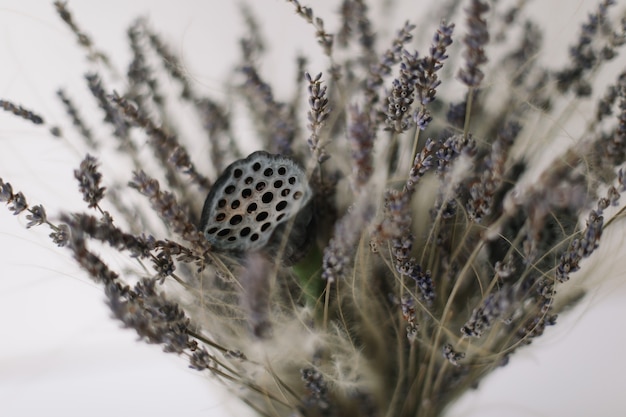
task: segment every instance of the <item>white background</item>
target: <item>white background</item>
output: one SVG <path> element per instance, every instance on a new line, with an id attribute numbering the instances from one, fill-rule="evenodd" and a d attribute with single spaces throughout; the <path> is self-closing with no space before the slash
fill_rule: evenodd
<path id="1" fill-rule="evenodd" d="M 16 218 L 0 207 L 0 416 L 178 416 L 244 415 L 212 380 L 188 369 L 184 359 L 162 353 L 159 347 L 137 342 L 133 331 L 123 330 L 110 318 L 100 289 L 83 276 L 66 251 L 55 249 L 43 227 L 26 231 L 24 214 Z M 468 396 L 451 412 L 449 416 L 620 416 L 626 413 L 623 389 L 626 384 L 626 366 L 622 358 L 626 316 L 623 251 L 622 227 L 616 230 L 593 268 L 594 274 L 603 278 L 603 284 L 592 291 L 591 296 L 532 346 L 514 356 L 510 364 L 483 382 L 479 391 Z M 122 71 L 129 57 L 124 30 L 136 16 L 145 15 L 183 56 L 188 73 L 200 87 L 218 97 L 226 93 L 220 81 L 228 76 L 238 52 L 237 38 L 244 32 L 235 3 L 222 0 L 130 1 L 119 0 L 103 2 L 75 0 L 68 4 L 80 26 L 86 28 L 98 46 L 107 51 Z M 0 0 L 0 96 L 42 112 L 51 124 L 68 125 L 53 94 L 60 85 L 72 92 L 82 89 L 82 75 L 88 67 L 73 36 L 59 20 L 50 1 L 38 0 L 16 1 Z M 81 157 L 62 142 L 51 138 L 44 130 L 0 112 L 0 177 L 25 193 L 31 204 L 44 202 L 52 217 L 60 209 L 83 209 L 72 174 Z M 276 84 L 276 95 L 289 99 L 293 76 L 292 58 L 296 51 L 313 51 L 312 30 L 292 13 L 292 7 L 283 0 L 254 1 L 263 28 L 268 34 L 271 58 L 263 62 L 263 70 Z M 535 13 L 550 25 L 547 41 L 557 45 L 555 60 L 564 58 L 567 43 L 573 40 L 591 2 L 563 0 L 535 2 Z M 325 17 L 332 32 L 331 1 L 315 2 L 317 11 Z M 323 63 L 312 61 L 312 74 L 324 69 Z M 419 6 L 411 6 L 416 10 L 401 18 L 419 17 Z"/>

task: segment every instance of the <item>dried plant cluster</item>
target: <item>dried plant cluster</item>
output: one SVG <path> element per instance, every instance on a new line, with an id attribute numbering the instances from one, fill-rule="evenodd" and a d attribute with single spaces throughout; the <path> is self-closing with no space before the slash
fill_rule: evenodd
<path id="1" fill-rule="evenodd" d="M 241 42 L 241 58 L 227 103 L 197 93 L 176 55 L 146 20 L 139 19 L 127 30 L 132 56 L 123 87 L 107 85 L 115 70 L 61 1 L 54 5 L 100 72 L 86 73 L 86 85 L 97 102 L 119 157 L 135 167 L 121 186 L 101 172 L 99 143 L 68 90 L 58 91 L 59 99 L 89 152 L 73 173 L 88 210 L 49 217 L 42 204 L 32 205 L 10 182 L 0 181 L 0 198 L 15 215 L 25 213 L 29 227 L 48 227 L 54 243 L 71 251 L 75 259 L 103 289 L 113 315 L 146 341 L 187 358 L 191 367 L 223 381 L 262 416 L 440 416 L 451 402 L 557 322 L 557 315 L 576 295 L 562 296 L 570 277 L 597 248 L 603 232 L 621 219 L 620 196 L 626 188 L 626 73 L 622 72 L 598 96 L 596 75 L 618 55 L 626 39 L 626 24 L 611 0 L 601 1 L 568 47 L 570 60 L 558 69 L 543 65 L 541 29 L 527 15 L 522 2 L 450 1 L 444 20 L 432 25 L 430 39 L 414 39 L 415 25 L 408 21 L 392 39 L 380 39 L 365 0 L 342 0 L 339 27 L 330 29 L 312 8 L 291 0 L 286 3 L 311 29 L 327 59 L 327 68 L 310 69 L 305 58 L 298 58 L 297 100 L 278 99 L 258 68 L 265 49 L 253 14 L 246 11 L 249 33 Z M 545 164 L 540 157 L 556 141 L 555 126 L 574 116 L 573 105 L 591 101 L 597 110 L 584 127 Z M 246 159 L 232 130 L 237 117 L 250 119 L 263 148 Z M 35 124 L 45 124 L 44 117 L 9 100 L 0 100 L 1 108 Z M 129 258 L 129 267 L 117 272 L 106 259 L 108 248 Z M 188 138 L 175 126 L 198 123 L 206 136 Z M 188 118 L 181 123 L 170 109 L 182 105 Z M 176 82 L 178 96 L 163 88 L 164 78 Z M 195 152 L 199 141 L 210 145 L 207 156 Z M 52 134 L 63 137 L 63 130 L 49 125 Z"/>

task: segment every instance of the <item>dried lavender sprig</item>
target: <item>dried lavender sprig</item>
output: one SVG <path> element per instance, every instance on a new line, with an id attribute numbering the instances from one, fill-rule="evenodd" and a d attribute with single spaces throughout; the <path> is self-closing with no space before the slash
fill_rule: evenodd
<path id="1" fill-rule="evenodd" d="M 329 57 L 332 55 L 332 50 L 334 39 L 333 35 L 325 31 L 323 19 L 315 16 L 311 7 L 301 5 L 299 0 L 286 0 L 294 5 L 296 14 L 302 17 L 315 28 L 316 32 L 315 36 L 322 47 L 325 54 Z"/>
<path id="2" fill-rule="evenodd" d="M 412 32 L 416 26 L 407 21 L 404 25 L 397 33 L 392 42 L 392 47 L 386 50 L 380 58 L 378 63 L 373 65 L 370 69 L 369 73 L 364 83 L 365 107 L 365 111 L 370 111 L 373 107 L 380 99 L 380 88 L 383 84 L 384 78 L 390 75 L 393 67 L 401 61 L 404 48 L 413 38 Z"/>
<path id="3" fill-rule="evenodd" d="M 245 61 L 241 69 L 246 78 L 245 84 L 242 87 L 242 92 L 247 99 L 249 107 L 258 122 L 261 131 L 259 132 L 264 141 L 265 149 L 271 152 L 276 152 L 285 155 L 293 155 L 292 146 L 296 134 L 297 126 L 289 105 L 275 100 L 271 87 L 261 78 L 255 65 L 248 57 L 244 57 Z"/>
<path id="4" fill-rule="evenodd" d="M 57 96 L 61 101 L 65 109 L 67 114 L 70 118 L 73 124 L 77 129 L 85 141 L 88 146 L 94 149 L 97 148 L 97 144 L 94 139 L 91 129 L 87 126 L 84 120 L 80 114 L 78 109 L 63 89 L 59 89 L 57 92 Z"/>
<path id="5" fill-rule="evenodd" d="M 201 257 L 193 250 L 176 242 L 167 239 L 165 240 L 158 240 L 154 242 L 155 248 L 159 249 L 164 252 L 167 252 L 170 256 L 175 256 L 177 261 L 188 263 L 196 263 L 200 269 L 204 268 L 205 259 Z"/>
<path id="6" fill-rule="evenodd" d="M 256 16 L 249 6 L 251 6 L 242 2 L 239 6 L 239 11 L 244 21 L 247 32 L 247 37 L 246 41 L 254 45 L 249 44 L 248 46 L 257 53 L 263 53 L 266 49 L 266 41 L 263 34 Z"/>
<path id="7" fill-rule="evenodd" d="M 179 305 L 167 299 L 162 292 L 156 292 L 156 280 L 143 278 L 132 289 L 115 282 L 106 283 L 105 292 L 107 296 L 109 306 L 116 317 L 126 326 L 135 330 L 140 337 L 151 343 L 162 344 L 164 352 L 181 353 L 197 350 L 198 343 L 189 336 L 189 330 L 192 326 L 188 317 Z"/>
<path id="8" fill-rule="evenodd" d="M 331 403 L 327 384 L 321 372 L 313 367 L 309 367 L 301 369 L 301 376 L 307 390 L 307 396 L 304 400 L 305 405 L 309 408 L 318 408 L 323 415 L 327 415 L 328 411 L 330 411 Z M 334 413 L 329 414 L 333 415 Z"/>
<path id="9" fill-rule="evenodd" d="M 165 224 L 186 241 L 191 243 L 194 250 L 199 250 L 199 254 L 202 256 L 210 250 L 210 246 L 204 236 L 189 219 L 186 211 L 181 208 L 172 193 L 165 191 L 161 191 L 159 183 L 156 179 L 150 177 L 143 171 L 134 172 L 133 180 L 128 185 L 136 189 L 145 196 L 148 197 L 153 209 L 158 214 Z"/>
<path id="10" fill-rule="evenodd" d="M 387 191 L 384 199 L 385 205 L 385 214 L 381 222 L 376 227 L 376 234 L 378 239 L 383 240 L 387 240 L 395 238 L 401 238 L 406 232 L 410 230 L 412 220 L 409 207 L 410 203 L 410 194 L 404 191 L 392 190 Z"/>
<path id="11" fill-rule="evenodd" d="M 391 296 L 391 299 L 394 304 L 400 305 L 402 313 L 403 318 L 407 323 L 407 338 L 411 344 L 416 343 L 417 332 L 419 329 L 419 323 L 417 322 L 417 318 L 415 306 L 416 306 L 415 298 L 411 295 L 407 294 L 403 294 L 403 296 L 399 299 L 394 295 Z"/>
<path id="12" fill-rule="evenodd" d="M 430 271 L 423 271 L 421 267 L 411 255 L 415 238 L 411 230 L 412 220 L 410 203 L 414 188 L 405 186 L 401 191 L 388 191 L 385 197 L 385 216 L 382 222 L 377 227 L 377 238 L 384 238 L 390 240 L 392 260 L 395 270 L 402 276 L 410 278 L 415 284 L 421 295 L 413 294 L 417 298 L 421 298 L 430 307 L 435 297 L 435 290 Z M 413 184 L 422 177 L 416 176 L 413 180 L 409 179 L 407 183 Z M 429 151 L 425 150 L 420 155 L 424 156 Z M 415 164 L 419 164 L 419 156 Z M 428 161 L 423 161 L 428 165 Z"/>
<path id="13" fill-rule="evenodd" d="M 597 209 L 591 211 L 587 217 L 585 230 L 581 233 L 581 237 L 572 240 L 568 248 L 560 257 L 559 262 L 556 268 L 556 279 L 561 283 L 569 280 L 570 274 L 579 270 L 580 266 L 579 264 L 582 259 L 588 257 L 598 248 L 600 239 L 602 235 L 604 224 L 603 210 L 609 205 L 609 193 L 607 197 L 599 200 Z M 611 187 L 608 192 L 612 194 L 616 193 L 619 198 L 619 193 L 615 187 Z M 610 201 L 617 202 L 617 198 L 613 196 Z"/>
<path id="14" fill-rule="evenodd" d="M 88 203 L 88 208 L 97 208 L 104 195 L 105 187 L 100 187 L 100 182 L 102 178 L 102 174 L 97 169 L 99 164 L 95 158 L 88 154 L 81 162 L 79 169 L 74 170 L 74 177 L 79 181 L 79 189 L 83 196 L 83 200 Z"/>
<path id="15" fill-rule="evenodd" d="M 547 305 L 542 308 L 540 308 L 537 314 L 532 316 L 521 326 L 519 328 L 517 332 L 517 340 L 514 346 L 519 347 L 526 345 L 531 344 L 534 339 L 542 335 L 547 327 L 555 325 L 557 321 L 558 315 L 550 313 L 550 307 Z M 512 353 L 512 350 L 507 353 Z"/>
<path id="16" fill-rule="evenodd" d="M 161 60 L 166 70 L 173 79 L 182 85 L 181 98 L 191 103 L 203 122 L 203 127 L 209 133 L 212 145 L 211 152 L 212 161 L 217 170 L 223 165 L 225 150 L 222 142 L 226 142 L 234 156 L 239 156 L 239 150 L 230 133 L 230 124 L 226 112 L 211 99 L 198 96 L 186 74 L 181 70 L 184 66 L 163 39 L 150 27 L 145 19 L 140 19 L 137 23 L 137 28 L 141 30 L 143 35 L 148 37 L 149 43 Z M 156 89 L 156 80 L 150 78 L 148 84 L 155 102 L 160 105 L 161 96 Z M 253 20 L 250 15 L 246 22 L 253 27 Z M 228 136 L 227 142 L 222 139 L 223 130 Z M 260 40 L 256 39 L 256 47 L 262 48 Z M 291 138 L 288 133 L 284 135 Z"/>
<path id="17" fill-rule="evenodd" d="M 396 133 L 401 133 L 416 124 L 420 130 L 424 130 L 432 120 L 431 112 L 425 106 L 435 99 L 436 89 L 441 83 L 436 73 L 443 67 L 443 61 L 447 58 L 446 49 L 452 42 L 451 36 L 454 28 L 454 24 L 449 25 L 442 21 L 433 38 L 433 43 L 430 48 L 429 55 L 423 58 L 419 58 L 418 52 L 411 53 L 403 51 L 399 77 L 393 80 L 393 86 L 387 99 L 386 120 L 388 126 Z M 416 96 L 421 106 L 412 112 L 411 108 Z M 413 158 L 417 152 L 417 148 L 413 149 Z M 417 136 L 414 144 L 417 146 Z"/>
<path id="18" fill-rule="evenodd" d="M 119 106 L 125 116 L 143 128 L 149 136 L 152 147 L 157 156 L 166 166 L 171 167 L 189 176 L 194 182 L 205 190 L 210 189 L 211 181 L 197 170 L 185 148 L 179 142 L 175 135 L 168 134 L 161 128 L 156 126 L 153 120 L 142 114 L 124 98 L 114 94 L 112 101 Z"/>
<path id="19" fill-rule="evenodd" d="M 435 290 L 430 271 L 423 271 L 421 267 L 411 255 L 415 238 L 411 230 L 412 220 L 410 203 L 414 188 L 410 190 L 405 187 L 402 191 L 388 190 L 385 196 L 385 212 L 383 218 L 378 224 L 375 229 L 373 244 L 378 247 L 381 241 L 388 240 L 391 245 L 392 262 L 396 271 L 402 276 L 410 278 L 415 284 L 421 295 L 414 294 L 415 298 L 420 298 L 425 301 L 428 306 L 432 305 L 435 295 Z"/>
<path id="20" fill-rule="evenodd" d="M 21 191 L 19 192 L 13 196 L 12 204 L 9 208 L 12 212 L 13 210 L 14 215 L 17 215 L 27 209 L 28 205 L 26 201 L 26 199 L 22 192 Z"/>
<path id="21" fill-rule="evenodd" d="M 124 232 L 109 221 L 109 217 L 105 216 L 104 221 L 100 220 L 93 216 L 85 214 L 77 213 L 70 215 L 62 215 L 60 220 L 69 226 L 74 230 L 77 230 L 93 239 L 104 242 L 117 249 L 130 251 L 131 257 L 148 258 L 151 256 L 151 252 L 156 248 L 156 241 L 151 237 L 145 237 L 137 236 Z"/>
<path id="22" fill-rule="evenodd" d="M 488 61 L 484 49 L 489 40 L 489 33 L 487 28 L 487 24 L 483 16 L 489 9 L 489 5 L 479 0 L 472 0 L 470 5 L 466 10 L 468 28 L 468 32 L 463 40 L 466 47 L 464 54 L 465 60 L 465 66 L 459 70 L 458 75 L 459 79 L 469 87 L 476 88 L 480 85 L 484 77 L 484 72 L 479 68 Z"/>
<path id="23" fill-rule="evenodd" d="M 429 138 L 424 145 L 420 152 L 416 155 L 408 177 L 404 187 L 407 193 L 412 194 L 415 192 L 415 187 L 422 177 L 434 166 L 433 161 L 433 150 L 436 142 Z"/>
<path id="24" fill-rule="evenodd" d="M 412 245 L 407 247 L 406 240 L 414 237 L 408 233 L 404 239 L 394 239 L 392 242 L 392 246 L 401 245 L 403 250 L 401 251 L 394 250 L 396 271 L 400 274 L 409 278 L 413 281 L 422 297 L 418 297 L 415 293 L 416 298 L 421 298 L 428 306 L 432 306 L 435 298 L 435 288 L 430 271 L 424 271 L 414 258 L 407 259 Z M 402 255 L 398 256 L 399 251 Z"/>
<path id="25" fill-rule="evenodd" d="M 440 140 L 439 141 L 438 148 L 435 153 L 437 160 L 437 169 L 438 175 L 442 178 L 447 173 L 454 162 L 461 154 L 471 154 L 475 151 L 476 144 L 471 135 L 467 138 L 462 135 L 453 135 Z"/>
<path id="26" fill-rule="evenodd" d="M 351 106 L 349 110 L 348 141 L 350 145 L 352 161 L 352 186 L 357 193 L 362 189 L 369 180 L 374 171 L 373 162 L 373 147 L 376 136 L 376 132 L 372 125 L 370 114 L 361 110 L 356 106 Z"/>
<path id="27" fill-rule="evenodd" d="M 542 45 L 543 36 L 539 28 L 534 22 L 528 20 L 524 22 L 522 39 L 518 47 L 504 57 L 504 62 L 512 69 L 513 73 L 512 83 L 514 86 L 521 85 L 528 77 L 533 69 L 536 69 L 534 62 L 535 57 L 540 50 Z M 528 83 L 531 85 L 534 83 Z"/>
<path id="28" fill-rule="evenodd" d="M 598 100 L 596 110 L 596 121 L 599 122 L 603 120 L 604 118 L 613 114 L 613 106 L 619 95 L 620 88 L 626 88 L 626 71 L 621 73 L 618 77 L 618 82 L 616 85 L 612 84 L 607 87 L 605 93 L 602 98 Z"/>
<path id="29" fill-rule="evenodd" d="M 161 280 L 169 276 L 173 276 L 176 269 L 176 266 L 172 257 L 167 251 L 161 251 L 152 258 L 153 268 L 156 270 L 158 278 Z"/>
<path id="30" fill-rule="evenodd" d="M 446 114 L 446 121 L 453 127 L 462 129 L 464 125 L 466 118 L 467 104 L 467 100 L 462 100 L 464 101 L 450 103 L 448 104 L 449 108 Z"/>
<path id="31" fill-rule="evenodd" d="M 410 114 L 411 106 L 414 100 L 415 94 L 415 87 L 417 83 L 417 73 L 420 69 L 421 63 L 418 52 L 410 53 L 407 51 L 403 51 L 399 77 L 392 81 L 392 87 L 387 98 L 387 102 L 385 114 L 387 127 L 396 133 L 400 133 L 409 129 L 411 120 Z"/>
<path id="32" fill-rule="evenodd" d="M 469 319 L 461 329 L 461 333 L 467 337 L 473 337 L 480 338 L 486 331 L 490 329 L 496 320 L 506 319 L 511 313 L 512 307 L 514 309 L 516 296 L 514 291 L 511 286 L 506 286 L 495 291 L 489 294 L 483 299 L 478 307 L 474 308 Z"/>
<path id="33" fill-rule="evenodd" d="M 37 205 L 30 208 L 25 197 L 22 192 L 14 193 L 10 183 L 5 183 L 0 177 L 0 201 L 10 205 L 8 210 L 13 211 L 14 215 L 18 215 L 28 209 L 29 214 L 26 217 L 29 221 L 26 226 L 28 228 L 46 223 L 53 231 L 49 236 L 57 246 L 62 247 L 66 246 L 69 242 L 70 235 L 69 228 L 66 224 L 61 224 L 57 226 L 48 221 L 45 209 L 42 205 Z"/>
<path id="34" fill-rule="evenodd" d="M 26 215 L 26 219 L 29 221 L 26 226 L 27 228 L 31 228 L 31 227 L 40 225 L 48 222 L 46 213 L 45 208 L 41 205 L 36 205 L 28 209 L 30 213 Z"/>
<path id="35" fill-rule="evenodd" d="M 145 48 L 142 42 L 146 36 L 145 29 L 146 24 L 144 19 L 138 19 L 127 29 L 127 35 L 132 52 L 133 58 L 127 69 L 127 78 L 130 84 L 128 93 L 142 107 L 148 104 L 146 94 L 140 91 L 142 85 L 146 85 L 149 96 L 156 105 L 161 108 L 164 104 L 165 99 L 159 90 L 158 82 L 153 73 L 153 69 L 148 65 L 144 50 Z"/>
<path id="36" fill-rule="evenodd" d="M 70 229 L 68 225 L 64 224 L 61 224 L 53 228 L 53 232 L 49 234 L 49 236 L 55 244 L 59 247 L 65 247 L 69 244 L 70 240 Z"/>
<path id="37" fill-rule="evenodd" d="M 614 131 L 609 136 L 603 145 L 605 155 L 602 155 L 613 165 L 617 165 L 623 162 L 626 158 L 626 83 L 619 86 L 618 94 L 619 100 L 618 107 L 619 111 L 618 118 L 618 124 Z"/>
<path id="38" fill-rule="evenodd" d="M 142 27 L 148 37 L 150 46 L 156 51 L 169 75 L 182 85 L 181 98 L 192 101 L 193 102 L 196 98 L 190 83 L 187 77 L 181 69 L 184 68 L 177 56 L 171 52 L 167 44 L 163 41 L 159 35 L 150 28 L 145 20 L 141 20 L 139 23 Z"/>
<path id="39" fill-rule="evenodd" d="M 229 156 L 235 157 L 236 160 L 242 156 L 232 138 L 230 119 L 226 109 L 218 103 L 208 98 L 198 100 L 196 108 L 201 118 L 203 129 L 207 132 L 211 145 L 210 153 L 211 157 L 211 162 L 216 172 L 221 172 L 225 167 Z"/>
<path id="40" fill-rule="evenodd" d="M 441 83 L 436 73 L 443 67 L 443 62 L 448 58 L 447 49 L 453 42 L 452 37 L 455 26 L 454 22 L 449 24 L 444 19 L 440 24 L 435 34 L 429 51 L 429 55 L 423 58 L 421 64 L 421 68 L 417 78 L 416 87 L 416 91 L 418 99 L 421 104 L 425 105 L 435 100 L 436 90 Z"/>
<path id="41" fill-rule="evenodd" d="M 213 356 L 209 354 L 206 348 L 202 346 L 193 351 L 189 359 L 190 365 L 188 366 L 192 369 L 200 371 L 207 370 L 213 370 L 217 367 L 216 362 Z"/>
<path id="42" fill-rule="evenodd" d="M 507 35 L 510 34 L 510 28 L 516 26 L 521 18 L 524 18 L 523 11 L 524 7 L 529 3 L 527 0 L 521 0 L 505 9 L 497 14 L 498 19 L 494 19 L 494 24 L 493 37 L 495 42 L 502 43 L 507 39 Z"/>
<path id="43" fill-rule="evenodd" d="M 191 367 L 197 370 L 203 370 L 208 369 L 218 376 L 223 377 L 230 381 L 235 378 L 245 387 L 257 392 L 263 393 L 273 400 L 278 400 L 262 388 L 244 379 L 237 372 L 220 361 L 214 356 L 209 354 L 205 347 L 199 345 L 197 340 L 223 351 L 235 358 L 245 361 L 245 356 L 238 351 L 229 351 L 200 335 L 184 310 L 176 303 L 169 300 L 164 292 L 158 292 L 156 288 L 157 279 L 143 278 L 132 287 L 113 280 L 105 283 L 105 293 L 108 299 L 108 304 L 117 319 L 123 322 L 126 327 L 134 329 L 140 337 L 148 342 L 162 345 L 165 352 L 181 354 L 186 354 L 190 360 Z"/>
<path id="44" fill-rule="evenodd" d="M 118 282 L 119 274 L 111 270 L 108 266 L 99 256 L 88 250 L 85 237 L 80 229 L 73 229 L 68 226 L 69 231 L 68 238 L 67 247 L 71 250 L 76 261 L 89 275 L 96 283 L 101 283 L 106 286 L 110 285 L 114 285 Z"/>
<path id="45" fill-rule="evenodd" d="M 448 343 L 443 346 L 443 357 L 448 360 L 451 364 L 455 366 L 460 366 L 459 361 L 465 358 L 465 353 L 463 352 L 456 352 L 451 344 Z"/>
<path id="46" fill-rule="evenodd" d="M 0 177 L 0 202 L 4 202 L 8 204 L 13 200 L 14 196 L 13 189 L 10 183 L 5 183 Z"/>
<path id="47" fill-rule="evenodd" d="M 594 41 L 603 34 L 608 19 L 607 12 L 610 6 L 616 5 L 614 0 L 604 0 L 598 4 L 598 8 L 595 12 L 588 15 L 588 20 L 582 24 L 578 42 L 569 49 L 572 62 L 565 68 L 556 72 L 555 76 L 557 80 L 557 88 L 562 92 L 566 92 L 575 87 L 577 96 L 588 96 L 591 92 L 591 86 L 588 81 L 583 79 L 585 75 L 597 65 L 599 61 L 603 59 L 602 53 L 594 47 Z"/>
<path id="48" fill-rule="evenodd" d="M 433 38 L 433 42 L 429 50 L 429 55 L 421 59 L 419 67 L 415 74 L 417 78 L 415 88 L 417 97 L 422 106 L 415 110 L 412 116 L 414 123 L 418 126 L 419 130 L 425 130 L 432 120 L 431 112 L 425 106 L 435 100 L 437 88 L 442 83 L 438 78 L 437 72 L 443 68 L 443 62 L 449 57 L 446 53 L 447 49 L 452 43 L 452 36 L 455 26 L 453 23 L 448 25 L 444 19 L 440 24 Z M 412 155 L 415 157 L 417 150 L 417 135 L 417 131 Z"/>
<path id="49" fill-rule="evenodd" d="M 296 59 L 296 66 L 294 74 L 294 89 L 292 97 L 290 101 L 290 107 L 292 110 L 294 115 L 300 114 L 299 110 L 301 106 L 302 99 L 301 92 L 305 90 L 305 85 L 306 77 L 301 76 L 307 72 L 306 68 L 309 66 L 309 61 L 307 57 L 301 54 L 299 54 Z"/>
<path id="50" fill-rule="evenodd" d="M 298 129 L 295 114 L 298 100 L 294 99 L 293 103 L 286 103 L 275 100 L 271 85 L 264 80 L 260 74 L 257 66 L 256 55 L 262 52 L 262 48 L 256 39 L 250 39 L 254 34 L 250 34 L 248 38 L 242 39 L 240 43 L 243 55 L 243 61 L 239 69 L 243 73 L 245 80 L 240 90 L 255 120 L 259 135 L 263 141 L 264 148 L 269 151 L 289 156 L 293 154 L 292 145 Z M 304 81 L 301 71 L 298 75 L 299 81 Z"/>
<path id="51" fill-rule="evenodd" d="M 311 133 L 307 142 L 311 151 L 319 163 L 324 162 L 331 157 L 326 153 L 325 148 L 326 143 L 323 143 L 320 136 L 323 127 L 331 111 L 326 94 L 327 87 L 322 85 L 321 76 L 322 78 L 322 72 L 313 77 L 308 72 L 304 75 L 308 83 L 309 103 L 310 108 L 307 114 L 308 123 L 307 127 Z"/>
<path id="52" fill-rule="evenodd" d="M 370 65 L 376 60 L 375 45 L 376 39 L 376 35 L 372 27 L 372 21 L 367 17 L 368 7 L 365 1 L 361 0 L 344 0 L 340 8 L 342 21 L 342 25 L 337 34 L 337 40 L 339 45 L 345 48 L 352 37 L 358 34 L 359 45 L 361 46 L 362 54 L 360 58 L 363 64 Z"/>
<path id="53" fill-rule="evenodd" d="M 346 214 L 334 224 L 333 231 L 333 235 L 324 251 L 322 263 L 322 279 L 330 283 L 346 277 L 347 272 L 352 269 L 354 257 L 362 231 L 368 225 L 374 214 L 374 208 L 371 201 L 368 201 L 366 193 L 362 192 L 358 200 Z"/>
<path id="54" fill-rule="evenodd" d="M 14 215 L 18 215 L 28 208 L 28 204 L 25 197 L 21 191 L 16 193 L 13 192 L 13 189 L 10 183 L 5 183 L 0 177 L 0 202 L 3 202 L 9 205 L 9 210 L 13 212 Z"/>
<path id="55" fill-rule="evenodd" d="M 88 54 L 87 58 L 92 62 L 101 61 L 108 69 L 113 70 L 111 63 L 107 55 L 103 52 L 97 49 L 93 43 L 90 36 L 84 32 L 79 28 L 74 20 L 70 11 L 68 10 L 66 1 L 56 1 L 53 3 L 58 14 L 76 36 L 79 44 L 80 45 L 87 50 Z"/>
<path id="56" fill-rule="evenodd" d="M 591 255 L 598 247 L 601 236 L 604 229 L 609 223 L 605 224 L 603 214 L 604 210 L 610 206 L 617 206 L 622 192 L 626 191 L 626 183 L 624 169 L 620 168 L 617 175 L 616 185 L 612 185 L 608 188 L 605 196 L 598 199 L 596 209 L 590 211 L 587 217 L 585 229 L 580 233 L 580 237 L 575 238 L 571 241 L 567 250 L 561 254 L 558 265 L 556 266 L 555 273 L 557 281 L 562 282 L 569 280 L 569 275 L 574 272 L 580 269 L 579 263 L 582 259 Z"/>
<path id="57" fill-rule="evenodd" d="M 10 112 L 19 117 L 29 121 L 37 125 L 45 123 L 43 117 L 25 108 L 20 105 L 17 105 L 9 101 L 0 98 L 0 107 L 4 110 Z"/>
<path id="58" fill-rule="evenodd" d="M 98 102 L 99 106 L 104 111 L 104 122 L 111 124 L 114 128 L 114 136 L 120 140 L 120 146 L 121 150 L 129 152 L 133 155 L 137 153 L 137 149 L 130 137 L 130 127 L 119 110 L 112 105 L 110 98 L 106 92 L 100 76 L 95 73 L 90 73 L 85 75 L 85 79 L 87 80 L 89 89 Z"/>
<path id="59" fill-rule="evenodd" d="M 516 122 L 509 122 L 499 131 L 496 139 L 491 146 L 491 152 L 486 158 L 479 170 L 480 176 L 469 185 L 469 189 L 470 197 L 466 205 L 467 212 L 470 219 L 476 222 L 480 222 L 485 216 L 491 213 L 495 195 L 505 180 L 504 175 L 505 166 L 510 148 L 512 147 L 521 129 L 521 125 Z"/>

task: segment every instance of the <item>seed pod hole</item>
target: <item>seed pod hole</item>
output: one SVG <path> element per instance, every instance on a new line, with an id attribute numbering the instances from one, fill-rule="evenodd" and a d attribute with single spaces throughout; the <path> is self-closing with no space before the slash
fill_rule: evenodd
<path id="1" fill-rule="evenodd" d="M 262 197 L 262 201 L 263 203 L 268 204 L 272 201 L 274 196 L 272 192 L 265 192 Z"/>
<path id="2" fill-rule="evenodd" d="M 253 153 L 246 158 L 234 162 L 228 166 L 215 182 L 205 201 L 201 219 L 201 228 L 206 238 L 216 250 L 241 252 L 262 249 L 269 241 L 277 227 L 296 215 L 311 200 L 312 192 L 304 171 L 290 158 L 259 151 Z M 288 201 L 282 198 L 290 196 Z"/>

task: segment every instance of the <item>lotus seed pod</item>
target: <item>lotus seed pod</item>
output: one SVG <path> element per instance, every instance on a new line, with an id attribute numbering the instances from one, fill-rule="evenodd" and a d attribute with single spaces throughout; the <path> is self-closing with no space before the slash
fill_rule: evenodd
<path id="1" fill-rule="evenodd" d="M 288 225 L 290 229 L 281 261 L 286 264 L 292 264 L 304 255 L 312 234 L 313 218 L 311 205 L 313 192 L 308 183 L 305 172 L 290 158 L 257 150 L 246 158 L 234 162 L 228 166 L 214 184 L 206 199 L 201 218 L 201 229 L 207 239 L 216 250 L 237 254 L 252 251 L 261 251 L 274 255 L 280 249 Z"/>

